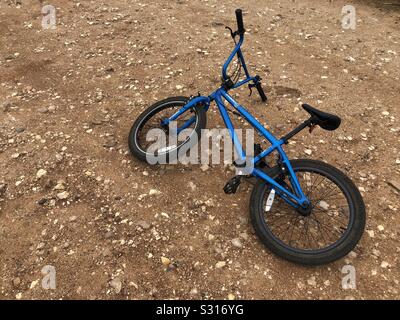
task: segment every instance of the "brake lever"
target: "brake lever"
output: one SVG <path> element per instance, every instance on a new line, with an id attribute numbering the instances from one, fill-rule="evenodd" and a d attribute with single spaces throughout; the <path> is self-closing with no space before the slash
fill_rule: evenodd
<path id="1" fill-rule="evenodd" d="M 232 38 L 233 36 L 233 32 L 232 28 L 228 27 L 230 26 L 225 26 L 225 29 L 228 29 L 230 31 Z"/>
<path id="2" fill-rule="evenodd" d="M 235 39 L 235 37 L 239 34 L 238 31 L 236 31 L 234 32 L 229 26 L 225 26 L 225 29 L 228 29 L 230 31 L 231 35 L 232 38 Z"/>
<path id="3" fill-rule="evenodd" d="M 256 87 L 257 85 L 253 83 L 249 83 L 248 86 L 250 91 L 249 98 L 252 94 L 252 88 Z M 258 76 L 255 77 L 259 80 L 257 81 L 259 81 L 262 79 Z"/>
<path id="4" fill-rule="evenodd" d="M 253 84 L 248 84 L 248 87 L 250 91 L 249 98 L 252 94 L 252 88 L 256 86 Z"/>

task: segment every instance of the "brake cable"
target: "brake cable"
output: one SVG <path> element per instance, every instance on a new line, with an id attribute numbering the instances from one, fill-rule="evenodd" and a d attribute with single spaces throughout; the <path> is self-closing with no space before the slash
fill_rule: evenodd
<path id="1" fill-rule="evenodd" d="M 233 82 L 234 83 L 236 84 L 239 80 L 240 79 L 242 66 L 239 56 L 238 52 L 237 54 L 237 58 L 236 67 L 232 74 Z M 235 45 L 237 45 L 236 39 L 236 35 L 238 35 L 238 31 L 234 32 L 233 31 L 229 26 L 225 26 L 225 28 L 229 30 L 231 34 L 231 36 L 233 40 Z"/>

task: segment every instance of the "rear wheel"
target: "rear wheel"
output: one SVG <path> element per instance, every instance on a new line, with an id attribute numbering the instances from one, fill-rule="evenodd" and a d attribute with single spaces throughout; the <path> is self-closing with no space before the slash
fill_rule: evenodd
<path id="1" fill-rule="evenodd" d="M 206 124 L 206 112 L 202 106 L 196 106 L 188 110 L 181 115 L 176 120 L 171 122 L 171 126 L 163 125 L 163 120 L 168 119 L 185 105 L 190 99 L 186 97 L 179 96 L 173 97 L 157 102 L 145 110 L 134 123 L 129 134 L 129 147 L 132 154 L 140 160 L 152 164 L 156 164 L 155 160 L 161 160 L 156 163 L 169 163 L 176 160 L 181 150 L 185 145 L 186 150 L 196 144 L 200 138 L 201 130 L 205 128 Z M 175 129 L 185 127 L 185 129 L 179 132 Z"/>
<path id="2" fill-rule="evenodd" d="M 312 160 L 292 160 L 292 165 L 303 191 L 311 202 L 311 212 L 300 212 L 291 206 L 275 193 L 264 181 L 260 180 L 256 183 L 252 193 L 250 203 L 251 220 L 257 234 L 265 246 L 280 257 L 299 264 L 310 265 L 318 265 L 332 262 L 343 257 L 353 249 L 361 238 L 365 225 L 366 216 L 364 202 L 358 189 L 348 177 L 337 169 L 323 162 Z M 266 171 L 267 174 L 277 180 L 288 189 L 292 189 L 289 177 L 281 177 L 279 168 L 275 167 Z"/>

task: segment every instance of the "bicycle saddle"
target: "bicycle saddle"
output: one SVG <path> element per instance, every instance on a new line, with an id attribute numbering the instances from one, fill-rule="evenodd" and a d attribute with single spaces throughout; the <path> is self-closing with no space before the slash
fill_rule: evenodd
<path id="1" fill-rule="evenodd" d="M 326 130 L 332 131 L 337 129 L 340 125 L 341 124 L 341 120 L 338 116 L 321 111 L 307 104 L 302 104 L 303 109 L 306 111 L 314 118 L 315 124 L 319 125 L 322 128 Z"/>

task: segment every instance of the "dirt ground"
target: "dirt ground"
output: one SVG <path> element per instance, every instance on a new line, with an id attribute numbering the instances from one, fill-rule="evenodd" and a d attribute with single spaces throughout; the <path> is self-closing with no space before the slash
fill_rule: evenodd
<path id="1" fill-rule="evenodd" d="M 54 0 L 50 2 L 1 0 L 0 8 L 0 299 L 225 299 L 229 296 L 238 299 L 376 299 L 399 298 L 400 260 L 399 186 L 400 182 L 400 91 L 400 6 L 398 1 L 353 1 L 357 16 L 356 30 L 346 30 L 341 27 L 342 8 L 348 1 L 253 0 L 245 1 L 190 0 L 160 1 L 137 0 L 81 1 Z M 157 100 L 174 95 L 208 94 L 219 85 L 220 69 L 233 44 L 224 26 L 235 26 L 234 8 L 243 7 L 245 26 L 248 31 L 243 48 L 250 70 L 262 77 L 270 99 L 265 106 L 255 93 L 248 99 L 248 89 L 239 90 L 237 98 L 279 137 L 308 116 L 299 105 L 305 102 L 343 117 L 343 124 L 335 133 L 316 129 L 311 136 L 305 130 L 285 148 L 292 158 L 319 158 L 338 167 L 350 175 L 362 192 L 367 208 L 367 227 L 361 242 L 348 257 L 329 265 L 311 268 L 298 266 L 277 258 L 261 245 L 248 221 L 250 185 L 242 185 L 236 195 L 224 195 L 222 188 L 233 172 L 218 164 L 202 172 L 199 165 L 151 167 L 135 160 L 128 151 L 127 138 L 132 123 L 145 107 Z M 55 30 L 43 30 L 41 9 L 44 4 L 55 5 L 57 17 Z M 342 289 L 342 267 L 347 264 L 355 266 L 357 289 Z M 56 272 L 56 289 L 44 290 L 42 286 L 42 267 L 53 266 Z M 208 128 L 223 124 L 215 109 L 208 113 Z M 234 246 L 231 239 L 240 239 L 241 246 Z M 224 268 L 215 267 L 219 261 L 227 262 Z"/>

